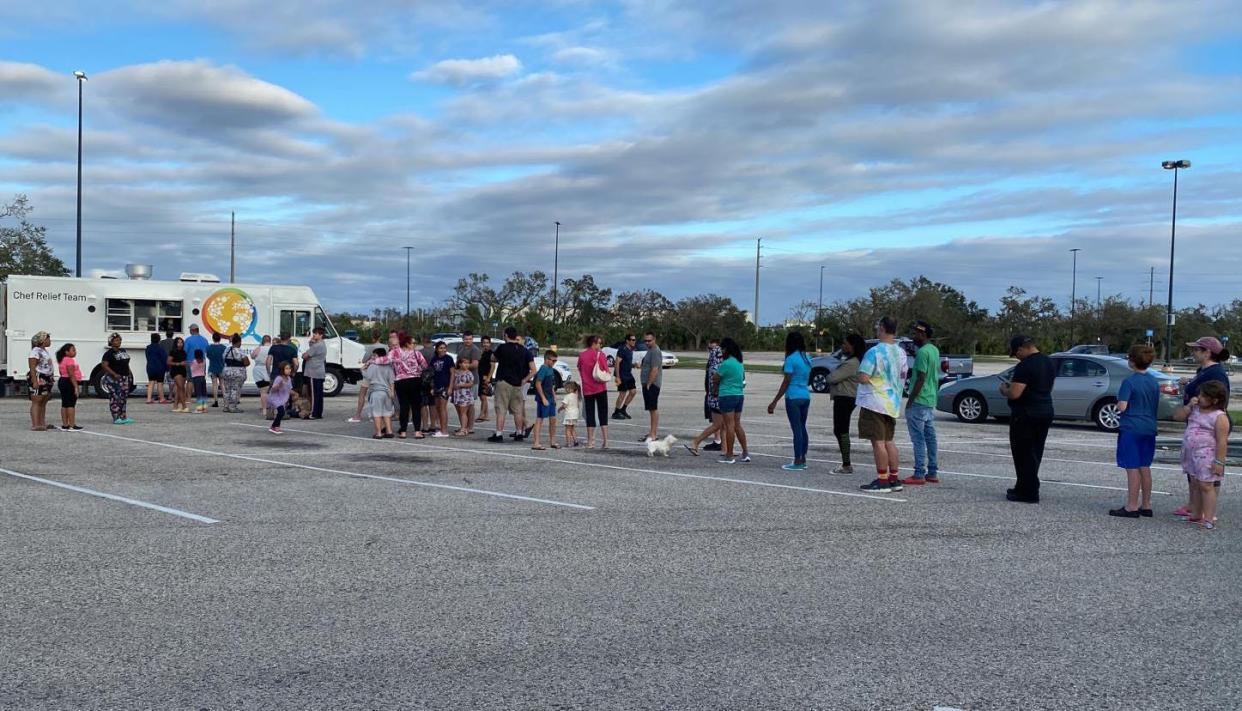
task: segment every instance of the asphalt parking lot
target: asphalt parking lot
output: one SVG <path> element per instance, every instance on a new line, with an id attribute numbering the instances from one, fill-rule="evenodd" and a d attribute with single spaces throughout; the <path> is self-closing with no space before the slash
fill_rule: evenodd
<path id="1" fill-rule="evenodd" d="M 1169 515 L 1184 498 L 1185 482 L 1175 462 L 1157 463 L 1155 518 L 1132 521 L 1105 515 L 1123 497 L 1124 477 L 1112 464 L 1113 438 L 1081 424 L 1054 427 L 1046 454 L 1041 505 L 1004 502 L 1012 475 L 1004 425 L 965 426 L 939 415 L 942 484 L 863 496 L 871 457 L 866 443 L 855 443 L 856 476 L 828 474 L 838 462 L 826 396 L 813 401 L 810 471 L 783 472 L 791 444 L 786 420 L 763 411 L 779 378 L 752 374 L 744 419 L 756 461 L 729 467 L 677 447 L 670 458 L 649 459 L 637 441 L 646 420 L 614 424 L 610 451 L 530 450 L 528 445 L 470 440 L 371 441 L 369 425 L 348 425 L 353 397 L 330 399 L 323 422 L 289 422 L 283 438 L 266 433 L 251 396 L 244 414 L 177 415 L 136 401 L 133 426 L 107 425 L 106 401 L 82 400 L 83 433 L 29 432 L 24 399 L 0 399 L 0 533 L 4 562 L 0 569 L 0 707 L 18 709 L 970 709 L 1150 709 L 1242 707 L 1242 685 L 1233 666 L 1242 636 L 1241 503 L 1227 480 L 1215 531 L 1201 531 Z M 701 427 L 701 371 L 668 371 L 662 412 L 668 429 L 685 440 Z"/>

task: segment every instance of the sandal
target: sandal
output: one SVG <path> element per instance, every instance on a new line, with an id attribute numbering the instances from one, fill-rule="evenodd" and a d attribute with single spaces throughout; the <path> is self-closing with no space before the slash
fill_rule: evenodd
<path id="1" fill-rule="evenodd" d="M 683 444 L 683 447 L 694 456 L 700 456 L 700 453 L 698 449 L 687 444 Z"/>
<path id="2" fill-rule="evenodd" d="M 407 433 L 403 431 L 398 433 L 397 437 L 401 439 L 406 439 L 407 437 Z"/>
<path id="3" fill-rule="evenodd" d="M 531 449 L 537 451 L 545 451 L 547 448 L 543 446 L 538 445 L 536 446 L 532 446 Z"/>
<path id="4" fill-rule="evenodd" d="M 558 444 L 554 443 L 553 443 L 549 445 L 551 449 L 559 449 L 560 447 Z"/>
<path id="5" fill-rule="evenodd" d="M 425 435 L 424 434 L 420 432 L 416 432 L 413 437 L 413 439 L 425 439 Z"/>
<path id="6" fill-rule="evenodd" d="M 372 435 L 372 439 L 374 439 L 379 440 L 384 438 L 383 435 L 379 434 L 376 434 Z"/>

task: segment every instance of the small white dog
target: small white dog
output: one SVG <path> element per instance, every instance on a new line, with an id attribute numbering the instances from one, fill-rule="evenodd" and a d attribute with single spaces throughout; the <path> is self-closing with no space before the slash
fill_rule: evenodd
<path id="1" fill-rule="evenodd" d="M 653 457 L 658 454 L 668 457 L 671 446 L 677 443 L 677 438 L 671 434 L 657 440 L 646 440 L 647 457 Z"/>

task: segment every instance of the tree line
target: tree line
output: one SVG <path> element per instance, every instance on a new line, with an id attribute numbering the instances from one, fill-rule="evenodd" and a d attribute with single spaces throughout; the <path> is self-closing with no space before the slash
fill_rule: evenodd
<path id="1" fill-rule="evenodd" d="M 709 337 L 730 335 L 748 350 L 780 350 L 788 330 L 800 329 L 826 350 L 833 350 L 849 332 L 872 336 L 874 322 L 888 314 L 904 326 L 920 318 L 933 324 L 942 353 L 1004 354 L 1009 336 L 1020 331 L 1034 337 L 1045 350 L 1062 350 L 1078 343 L 1103 343 L 1116 352 L 1148 339 L 1145 332 L 1153 331 L 1152 344 L 1162 350 L 1166 312 L 1164 305 L 1137 304 L 1112 295 L 1097 306 L 1084 297 L 1072 307 L 1011 285 L 994 313 L 980 306 L 956 288 L 921 276 L 905 281 L 897 279 L 870 289 L 866 295 L 820 305 L 805 299 L 791 309 L 786 324 L 756 328 L 731 298 L 711 293 L 672 300 L 652 288 L 618 292 L 597 283 L 591 274 L 562 279 L 554 292 L 547 273 L 517 271 L 496 282 L 486 273 L 471 273 L 458 279 L 449 297 L 436 307 L 407 314 L 395 307 L 374 309 L 370 314 L 346 313 L 336 315 L 338 328 L 357 330 L 361 338 L 381 340 L 390 330 L 424 333 L 465 330 L 496 335 L 509 324 L 543 343 L 572 346 L 586 333 L 599 333 L 610 343 L 628 332 L 656 331 L 665 347 L 701 350 Z M 68 276 L 69 271 L 46 242 L 45 228 L 28 220 L 33 208 L 25 195 L 16 195 L 10 204 L 0 206 L 0 280 L 11 274 Z M 1175 310 L 1174 353 L 1181 353 L 1180 345 L 1208 333 L 1225 339 L 1242 333 L 1242 298 L 1223 305 L 1198 304 Z"/>
<path id="2" fill-rule="evenodd" d="M 879 318 L 888 314 L 904 326 L 919 318 L 934 324 L 937 346 L 945 353 L 1004 354 L 1010 335 L 1020 332 L 1033 336 L 1046 350 L 1063 350 L 1079 343 L 1102 343 L 1119 352 L 1132 344 L 1151 340 L 1158 349 L 1163 348 L 1165 308 L 1159 305 L 1138 305 L 1114 295 L 1097 306 L 1087 299 L 1079 299 L 1074 309 L 1049 297 L 1029 294 L 1017 286 L 1010 287 L 994 312 L 978 305 L 957 288 L 920 276 L 871 288 L 866 295 L 823 304 L 806 299 L 792 308 L 784 325 L 756 328 L 731 298 L 712 293 L 672 300 L 651 288 L 618 292 L 597 283 L 592 275 L 563 278 L 554 297 L 547 274 L 515 272 L 497 284 L 487 274 L 473 273 L 458 279 L 451 295 L 439 306 L 406 314 L 395 308 L 376 309 L 370 314 L 339 314 L 364 336 L 379 337 L 393 329 L 416 333 L 464 330 L 495 335 L 510 324 L 539 341 L 573 347 L 583 334 L 599 333 L 610 343 L 628 332 L 656 331 L 665 347 L 701 350 L 709 336 L 733 336 L 747 350 L 780 350 L 789 330 L 800 330 L 830 351 L 851 331 L 870 337 Z M 1180 344 L 1210 333 L 1225 338 L 1242 332 L 1242 302 L 1241 298 L 1227 305 L 1195 305 L 1175 311 L 1174 354 L 1181 354 Z"/>

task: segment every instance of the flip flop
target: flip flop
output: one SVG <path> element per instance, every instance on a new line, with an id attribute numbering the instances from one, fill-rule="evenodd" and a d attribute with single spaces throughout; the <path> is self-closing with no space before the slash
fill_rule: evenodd
<path id="1" fill-rule="evenodd" d="M 687 444 L 683 444 L 683 447 L 688 451 L 694 456 L 700 456 L 700 451 L 696 448 L 694 448 Z"/>
<path id="2" fill-rule="evenodd" d="M 558 444 L 552 443 L 550 446 L 551 449 L 559 449 L 560 447 Z"/>
<path id="3" fill-rule="evenodd" d="M 531 448 L 532 450 L 541 451 L 545 451 L 547 448 L 543 446 L 532 446 Z"/>

